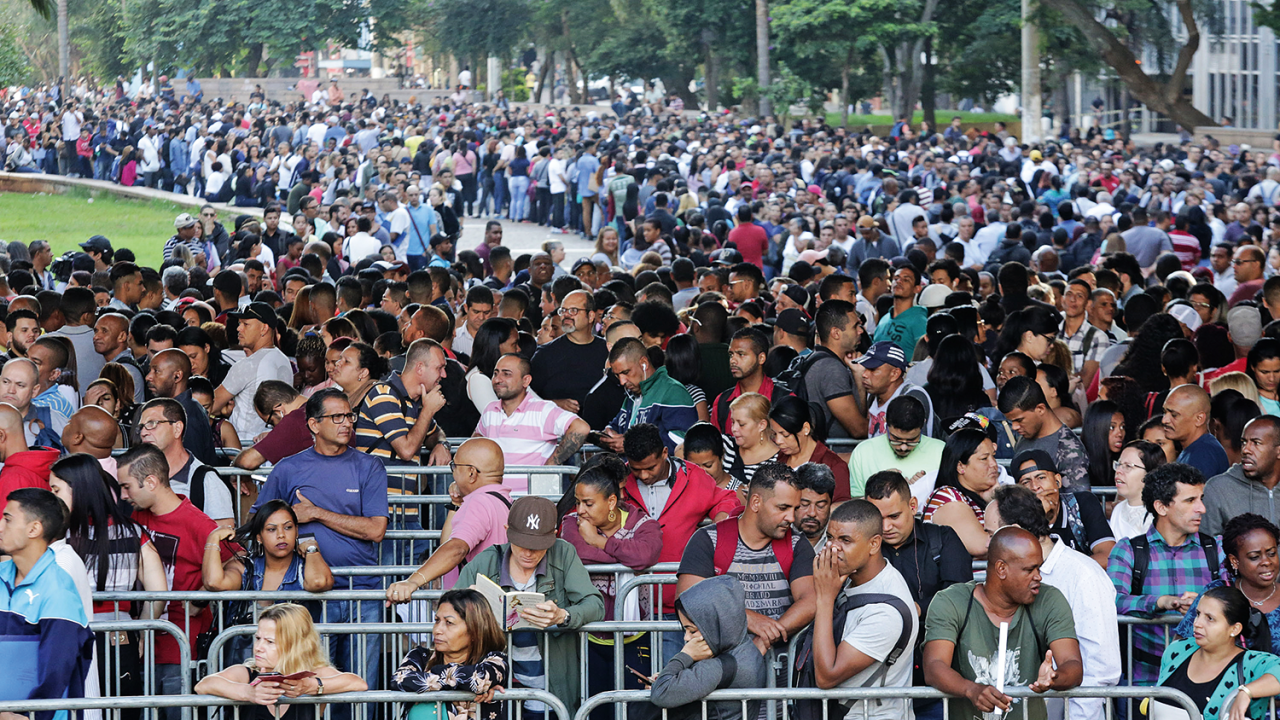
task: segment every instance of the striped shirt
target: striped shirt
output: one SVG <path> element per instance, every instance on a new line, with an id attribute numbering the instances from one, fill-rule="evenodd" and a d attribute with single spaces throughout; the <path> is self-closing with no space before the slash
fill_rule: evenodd
<path id="1" fill-rule="evenodd" d="M 506 466 L 533 465 L 545 465 L 552 455 L 560 440 L 577 416 L 549 401 L 541 399 L 531 390 L 526 390 L 525 397 L 510 415 L 505 412 L 501 400 L 492 401 L 484 410 L 476 429 L 478 435 L 494 440 L 503 450 Z M 513 491 L 522 493 L 528 491 L 528 476 L 506 475 L 502 483 Z"/>
<path id="2" fill-rule="evenodd" d="M 356 449 L 384 460 L 396 461 L 397 457 L 390 442 L 406 435 L 419 415 L 421 404 L 409 398 L 399 373 L 393 373 L 387 381 L 376 383 L 368 392 L 358 409 L 355 437 Z"/>
<path id="3" fill-rule="evenodd" d="M 746 592 L 746 608 L 776 620 L 781 618 L 794 602 L 791 590 L 791 583 L 811 575 L 815 551 L 802 534 L 793 532 L 791 538 L 793 557 L 789 575 L 784 574 L 782 567 L 774 552 L 772 543 L 766 543 L 762 549 L 750 548 L 739 536 L 732 562 L 726 573 L 738 579 Z M 715 553 L 717 542 L 717 527 L 713 525 L 700 529 L 692 536 L 682 556 L 678 572 L 706 578 L 715 576 Z"/>
<path id="4" fill-rule="evenodd" d="M 1121 539 L 1112 550 L 1107 571 L 1117 591 L 1117 610 L 1121 614 L 1150 618 L 1174 614 L 1156 608 L 1159 597 L 1165 595 L 1177 596 L 1187 591 L 1199 592 L 1212 580 L 1218 579 L 1211 576 L 1205 552 L 1197 534 L 1192 534 L 1181 546 L 1171 547 L 1153 525 L 1145 534 L 1150 550 L 1150 559 L 1140 596 L 1132 594 L 1134 551 L 1130 538 Z M 1166 646 L 1166 626 L 1140 625 L 1131 627 L 1134 651 L 1133 662 L 1133 685 L 1154 685 L 1158 675 L 1160 659 Z M 1217 538 L 1219 568 L 1226 567 L 1221 538 Z"/>

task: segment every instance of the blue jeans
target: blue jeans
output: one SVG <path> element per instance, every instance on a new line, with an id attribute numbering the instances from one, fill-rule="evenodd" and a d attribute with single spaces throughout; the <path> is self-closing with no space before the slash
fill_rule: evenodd
<path id="1" fill-rule="evenodd" d="M 370 690 L 378 690 L 382 635 L 366 635 L 363 662 L 355 656 L 359 649 L 359 635 L 344 634 L 328 637 L 328 649 L 331 662 L 341 671 L 357 673 L 365 679 Z M 330 601 L 325 609 L 324 620 L 328 623 L 378 623 L 383 621 L 383 603 L 379 601 Z M 334 704 L 332 708 L 334 720 L 348 720 L 351 716 L 351 705 Z"/>
<path id="2" fill-rule="evenodd" d="M 155 669 L 156 686 L 153 690 L 161 695 L 182 695 L 182 676 L 183 668 L 176 664 L 156 664 Z M 181 720 L 181 708 L 175 707 L 169 707 L 160 709 L 160 717 L 164 720 Z"/>
<path id="3" fill-rule="evenodd" d="M 492 188 L 494 205 L 493 214 L 501 218 L 504 205 L 508 198 L 508 182 L 505 172 L 496 172 L 492 178 L 493 190 Z"/>
<path id="4" fill-rule="evenodd" d="M 509 189 L 511 194 L 510 205 L 510 214 L 509 216 L 512 221 L 518 221 L 523 220 L 526 212 L 527 202 L 527 192 L 530 180 L 528 176 L 514 176 L 509 179 Z"/>

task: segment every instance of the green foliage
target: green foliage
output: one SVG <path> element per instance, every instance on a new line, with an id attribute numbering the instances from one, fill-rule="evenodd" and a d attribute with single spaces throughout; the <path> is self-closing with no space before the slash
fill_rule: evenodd
<path id="1" fill-rule="evenodd" d="M 461 58 L 483 57 L 490 55 L 505 57 L 526 34 L 530 9 L 520 0 L 438 0 L 430 9 L 433 26 L 439 30 L 437 37 L 442 49 Z"/>
<path id="2" fill-rule="evenodd" d="M 528 102 L 530 92 L 525 83 L 526 70 L 522 68 L 508 68 L 502 72 L 502 88 L 507 99 L 511 102 Z"/>
<path id="3" fill-rule="evenodd" d="M 18 44 L 17 29 L 15 25 L 0 19 L 0 87 L 22 83 L 29 79 L 30 69 L 25 56 Z"/>
<path id="4" fill-rule="evenodd" d="M 764 91 L 764 97 L 769 100 L 774 114 L 781 118 L 791 118 L 793 106 L 800 105 L 806 107 L 812 115 L 820 112 L 825 100 L 823 93 L 809 82 L 792 71 L 786 63 L 780 62 L 775 72 L 771 74 L 770 83 Z M 739 77 L 734 84 L 734 93 L 750 101 L 757 101 L 762 93 L 755 77 Z"/>

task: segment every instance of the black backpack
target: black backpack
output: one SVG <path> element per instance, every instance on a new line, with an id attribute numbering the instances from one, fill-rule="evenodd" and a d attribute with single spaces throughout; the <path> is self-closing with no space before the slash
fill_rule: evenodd
<path id="1" fill-rule="evenodd" d="M 886 604 L 898 612 L 902 619 L 902 630 L 892 649 L 876 672 L 862 686 L 871 688 L 878 682 L 882 682 L 888 671 L 910 648 L 911 633 L 917 617 L 913 608 L 908 607 L 903 600 L 894 595 L 870 593 L 850 596 L 841 592 L 835 607 L 833 619 L 833 634 L 837 639 L 842 637 L 848 615 L 852 610 L 871 604 Z M 813 624 L 802 632 L 798 642 L 794 668 L 796 688 L 817 688 L 813 651 Z M 850 709 L 843 703 L 836 702 L 840 709 L 839 714 L 825 712 L 825 702 L 821 700 L 796 700 L 792 715 L 797 720 L 826 720 L 843 716 Z"/>
<path id="2" fill-rule="evenodd" d="M 1141 595 L 1145 584 L 1145 577 L 1149 568 L 1151 552 L 1147 537 L 1143 534 L 1130 538 L 1134 556 L 1130 591 L 1132 595 Z M 1198 538 L 1206 559 L 1211 578 L 1216 578 L 1219 573 L 1218 552 L 1217 543 L 1213 536 L 1205 533 L 1198 533 Z M 1161 663 L 1162 658 L 1158 655 L 1136 647 L 1129 643 L 1122 642 L 1122 649 L 1127 645 L 1132 648 L 1133 659 L 1157 666 Z M 1123 630 L 1132 630 L 1123 626 Z"/>
<path id="3" fill-rule="evenodd" d="M 808 407 L 811 424 L 815 438 L 819 440 L 825 440 L 835 416 L 829 415 L 824 402 L 809 397 L 805 377 L 810 369 L 827 355 L 843 363 L 833 352 L 820 346 L 808 355 L 796 358 L 787 369 L 774 378 L 775 386 L 805 402 Z M 819 418 L 825 421 L 820 423 Z"/>
<path id="4" fill-rule="evenodd" d="M 227 478 L 218 473 L 216 469 L 208 465 L 202 465 L 190 472 L 188 479 L 188 498 L 193 505 L 202 512 L 205 512 L 205 481 L 208 474 L 212 474 L 219 479 L 231 494 L 233 510 L 240 495 L 238 491 Z"/>

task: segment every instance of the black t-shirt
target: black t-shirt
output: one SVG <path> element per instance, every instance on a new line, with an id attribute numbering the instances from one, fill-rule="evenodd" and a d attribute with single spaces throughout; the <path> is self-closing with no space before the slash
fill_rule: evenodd
<path id="1" fill-rule="evenodd" d="M 607 373 L 590 390 L 580 405 L 580 411 L 578 415 L 596 432 L 602 431 L 616 417 L 626 398 L 626 392 L 611 373 Z"/>
<path id="2" fill-rule="evenodd" d="M 581 403 L 591 389 L 603 376 L 608 358 L 608 350 L 604 338 L 595 337 L 586 345 L 575 344 L 568 336 L 563 336 L 539 347 L 531 361 L 533 381 L 532 388 L 542 398 L 548 400 L 572 399 Z"/>
<path id="3" fill-rule="evenodd" d="M 1086 555 L 1091 555 L 1093 549 L 1099 542 L 1114 541 L 1114 537 L 1100 501 L 1091 493 L 1086 491 L 1074 493 L 1062 493 L 1060 507 L 1057 518 L 1050 528 L 1050 533 L 1072 548 Z M 1069 516 L 1078 517 L 1079 523 L 1069 520 Z M 1075 510 L 1069 507 L 1074 504 Z"/>

